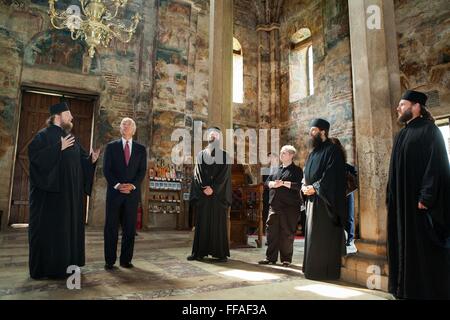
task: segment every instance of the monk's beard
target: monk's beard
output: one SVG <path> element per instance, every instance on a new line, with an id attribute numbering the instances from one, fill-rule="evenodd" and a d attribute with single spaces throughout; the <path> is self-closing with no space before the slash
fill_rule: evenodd
<path id="1" fill-rule="evenodd" d="M 309 142 L 308 140 L 308 145 L 310 149 L 315 149 L 319 147 L 323 144 L 323 142 L 320 136 L 321 135 L 315 135 L 317 136 L 310 137 Z"/>
<path id="2" fill-rule="evenodd" d="M 211 138 L 213 139 L 208 140 L 208 144 L 207 148 L 210 150 L 216 149 L 220 149 L 220 141 L 215 139 L 216 138 Z"/>
<path id="3" fill-rule="evenodd" d="M 404 124 L 406 123 L 413 118 L 413 115 L 411 109 L 407 109 L 402 115 L 398 117 L 398 121 L 400 124 Z"/>
<path id="4" fill-rule="evenodd" d="M 69 122 L 64 122 L 62 123 L 61 124 L 61 128 L 66 132 L 64 133 L 69 134 L 71 131 L 73 127 L 73 123 Z"/>

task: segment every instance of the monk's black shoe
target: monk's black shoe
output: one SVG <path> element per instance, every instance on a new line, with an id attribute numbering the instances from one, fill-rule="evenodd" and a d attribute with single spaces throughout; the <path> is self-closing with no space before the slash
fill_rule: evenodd
<path id="1" fill-rule="evenodd" d="M 268 259 L 266 259 L 259 261 L 258 264 L 265 265 L 271 264 L 275 265 L 276 263 L 277 262 L 266 260 Z"/>
<path id="2" fill-rule="evenodd" d="M 189 261 L 193 261 L 195 260 L 199 261 L 203 260 L 204 257 L 200 257 L 195 255 L 191 255 L 187 257 L 188 262 Z"/>

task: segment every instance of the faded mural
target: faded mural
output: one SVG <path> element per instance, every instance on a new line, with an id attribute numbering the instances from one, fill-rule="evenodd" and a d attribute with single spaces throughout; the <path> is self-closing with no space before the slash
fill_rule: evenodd
<path id="1" fill-rule="evenodd" d="M 351 63 L 348 12 L 347 0 L 332 0 L 328 1 L 318 0 L 308 1 L 292 0 L 285 3 L 283 7 L 281 26 L 281 112 L 282 144 L 291 143 L 299 150 L 298 163 L 303 166 L 308 155 L 307 142 L 310 122 L 313 118 L 321 117 L 328 120 L 331 125 L 330 135 L 339 138 L 346 149 L 349 162 L 355 164 L 355 155 L 352 86 Z M 290 103 L 289 72 L 289 56 L 291 52 L 291 40 L 293 35 L 304 27 L 311 30 L 313 57 L 314 94 Z"/>
<path id="2" fill-rule="evenodd" d="M 415 1 L 395 0 L 395 11 L 399 56 L 402 89 L 415 89 L 425 91 L 429 97 L 428 105 L 435 116 L 446 115 L 450 114 L 450 44 L 449 40 L 450 30 L 449 15 L 450 11 L 449 2 L 445 0 L 437 0 L 429 1 L 419 0 Z"/>

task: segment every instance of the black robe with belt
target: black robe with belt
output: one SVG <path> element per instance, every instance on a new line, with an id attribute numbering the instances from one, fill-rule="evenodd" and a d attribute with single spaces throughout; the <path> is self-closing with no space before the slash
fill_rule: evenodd
<path id="1" fill-rule="evenodd" d="M 227 213 L 232 201 L 231 172 L 231 165 L 226 163 L 228 155 L 224 150 L 217 150 L 222 153 L 222 161 L 217 160 L 218 164 L 214 160 L 215 152 L 213 151 L 212 155 L 205 149 L 198 154 L 196 161 L 193 180 L 191 185 L 190 200 L 195 207 L 196 220 L 195 225 L 195 231 L 192 254 L 198 257 L 204 257 L 209 255 L 221 259 L 230 256 L 227 228 Z M 212 196 L 207 196 L 202 192 L 206 186 L 210 186 L 213 190 Z"/>
<path id="2" fill-rule="evenodd" d="M 61 137 L 65 137 L 65 132 L 58 126 L 52 125 L 37 133 L 28 148 L 30 164 L 30 196 L 29 243 L 29 267 L 31 277 L 35 279 L 42 278 L 61 278 L 67 276 L 67 267 L 71 265 L 84 266 L 85 262 L 85 244 L 83 210 L 83 193 L 90 195 L 91 191 L 95 168 L 89 156 L 82 148 L 77 140 L 73 146 L 61 151 Z"/>
<path id="3" fill-rule="evenodd" d="M 304 252 L 303 271 L 306 278 L 320 280 L 340 278 L 341 257 L 345 252 L 345 236 L 343 227 L 347 220 L 347 211 L 345 205 L 345 193 L 346 187 L 344 159 L 339 147 L 326 140 L 323 144 L 313 150 L 310 154 L 305 165 L 305 185 L 312 185 L 316 191 L 315 195 L 306 197 L 305 247 Z"/>
<path id="4" fill-rule="evenodd" d="M 450 173 L 448 157 L 441 131 L 431 122 L 420 117 L 413 120 L 399 132 L 395 139 L 390 165 L 387 197 L 388 215 L 388 248 L 389 270 L 389 292 L 398 298 L 421 299 L 450 299 L 450 248 L 449 244 L 450 224 Z M 428 210 L 418 210 L 418 204 L 420 200 Z"/>

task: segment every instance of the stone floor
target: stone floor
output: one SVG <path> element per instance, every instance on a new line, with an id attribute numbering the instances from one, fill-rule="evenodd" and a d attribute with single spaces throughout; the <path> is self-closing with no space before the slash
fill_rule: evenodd
<path id="1" fill-rule="evenodd" d="M 231 259 L 226 263 L 187 261 L 186 256 L 190 255 L 192 236 L 192 232 L 174 231 L 164 231 L 142 232 L 137 236 L 133 263 L 136 267 L 132 269 L 119 268 L 114 271 L 104 271 L 103 238 L 101 230 L 86 230 L 86 266 L 82 268 L 81 289 L 69 290 L 65 280 L 33 280 L 28 277 L 28 251 L 26 230 L 15 230 L 0 233 L 0 300 L 21 299 L 99 299 L 103 300 L 120 299 L 165 299 L 202 300 L 206 299 L 229 300 L 262 300 L 343 299 L 370 300 L 391 299 L 391 296 L 382 292 L 370 290 L 341 282 L 318 282 L 305 279 L 301 271 L 301 264 L 303 252 L 303 240 L 295 240 L 293 265 L 286 269 L 280 265 L 270 266 L 257 265 L 257 261 L 263 258 L 265 249 L 253 247 L 231 250 Z M 249 238 L 249 244 L 254 245 L 255 238 Z"/>

